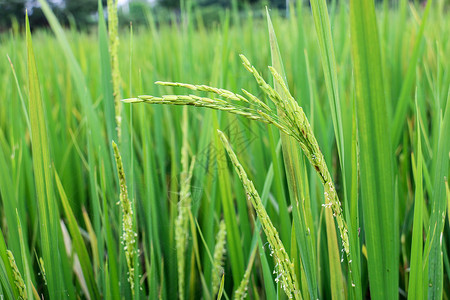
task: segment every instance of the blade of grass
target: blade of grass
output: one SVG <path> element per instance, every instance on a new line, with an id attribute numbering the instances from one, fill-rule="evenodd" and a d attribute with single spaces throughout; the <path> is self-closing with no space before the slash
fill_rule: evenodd
<path id="1" fill-rule="evenodd" d="M 93 109 L 94 105 L 86 80 L 79 63 L 77 61 L 71 48 L 66 35 L 58 20 L 48 4 L 45 0 L 39 0 L 42 10 L 48 21 L 56 37 L 64 55 L 66 61 L 69 66 L 69 70 L 77 92 L 83 111 L 86 115 L 87 124 L 87 128 L 96 129 L 88 131 L 91 133 L 87 136 L 91 139 L 94 149 L 96 149 L 95 154 L 99 156 L 100 162 L 104 161 L 105 170 L 107 177 L 112 179 L 107 181 L 107 187 L 108 199 L 113 199 L 114 197 L 113 191 L 114 179 L 115 177 L 112 173 L 112 166 L 113 158 L 112 151 L 107 146 L 104 138 L 102 137 L 100 128 L 103 128 L 97 115 Z"/>
<path id="2" fill-rule="evenodd" d="M 339 86 L 338 82 L 336 62 L 330 24 L 326 2 L 325 0 L 311 0 L 310 4 L 313 14 L 317 35 L 319 42 L 319 47 L 327 91 L 331 112 L 336 140 L 341 169 L 344 174 L 343 178 L 344 186 L 344 195 L 348 194 L 347 193 L 345 165 L 344 147 L 343 124 L 341 110 L 341 106 L 338 87 Z"/>
<path id="3" fill-rule="evenodd" d="M 212 297 L 208 288 L 208 284 L 206 282 L 204 278 L 202 269 L 201 265 L 201 261 L 199 253 L 199 245 L 197 237 L 197 229 L 199 234 L 204 245 L 205 245 L 205 241 L 198 224 L 197 220 L 194 220 L 194 218 L 191 211 L 190 210 L 188 211 L 190 228 L 192 235 L 193 245 L 193 249 L 195 260 L 200 276 L 200 280 L 202 287 L 203 296 L 207 299 L 211 299 Z M 211 254 L 212 253 L 208 253 L 209 258 L 211 261 L 213 260 Z"/>
<path id="4" fill-rule="evenodd" d="M 15 212 L 18 207 L 20 209 L 18 200 L 14 189 L 14 185 L 12 176 L 0 176 L 0 193 L 2 200 L 2 208 L 8 228 L 8 232 L 10 236 L 18 236 L 17 220 L 15 220 Z M 6 143 L 6 139 L 4 136 L 3 131 L 0 131 L 0 169 L 4 170 L 5 174 L 13 174 L 13 169 L 14 167 L 12 161 L 9 159 L 13 154 L 10 149 L 11 147 Z M 15 253 L 20 253 L 20 245 L 18 239 L 10 239 L 8 242 L 8 248 Z M 22 260 L 21 254 L 16 256 L 18 260 Z"/>
<path id="5" fill-rule="evenodd" d="M 231 186 L 228 174 L 227 173 L 223 174 L 227 170 L 224 149 L 220 146 L 218 137 L 216 135 L 215 140 L 215 150 L 217 154 L 217 167 L 219 171 L 219 186 L 223 212 L 227 230 L 227 241 L 229 257 L 231 264 L 231 268 L 233 279 L 233 284 L 237 286 L 241 281 L 245 271 L 243 248 L 242 250 L 240 234 L 237 222 L 238 217 L 237 217 L 231 193 Z M 218 128 L 217 118 L 214 118 L 215 127 Z"/>
<path id="6" fill-rule="evenodd" d="M 443 294 L 443 279 L 444 275 L 443 268 L 442 237 L 445 223 L 446 201 L 446 192 L 445 179 L 448 174 L 449 164 L 450 140 L 447 136 L 450 131 L 450 88 L 449 90 L 445 108 L 445 112 L 439 127 L 439 135 L 438 144 L 434 155 L 435 159 L 434 172 L 434 181 L 432 199 L 432 203 L 429 228 L 429 232 L 426 243 L 426 247 L 430 247 L 430 252 L 428 260 L 428 298 L 433 299 L 441 299 Z M 430 235 L 435 229 L 436 235 Z"/>
<path id="7" fill-rule="evenodd" d="M 350 21 L 353 67 L 355 78 L 359 141 L 360 145 L 361 181 L 362 202 L 368 261 L 371 296 L 376 299 L 394 299 L 398 297 L 398 247 L 397 243 L 399 235 L 396 219 L 394 191 L 393 156 L 389 131 L 390 123 L 387 117 L 386 101 L 381 66 L 381 58 L 374 3 L 372 0 L 350 0 Z"/>
<path id="8" fill-rule="evenodd" d="M 427 21 L 429 14 L 433 1 L 431 0 L 427 2 L 425 10 L 419 30 L 412 52 L 405 78 L 401 88 L 400 96 L 399 97 L 392 126 L 393 131 L 392 138 L 392 145 L 395 147 L 399 140 L 401 136 L 402 131 L 404 124 L 410 97 L 412 87 L 413 87 L 417 64 L 418 64 L 421 46 L 424 39 L 425 26 L 427 25 Z"/>
<path id="9" fill-rule="evenodd" d="M 331 289 L 332 299 L 345 299 L 345 293 L 344 284 L 345 280 L 342 273 L 339 254 L 338 242 L 336 234 L 336 230 L 331 210 L 325 208 L 326 226 L 328 249 L 328 254 L 330 269 L 330 275 L 331 283 L 330 281 Z"/>
<path id="10" fill-rule="evenodd" d="M 257 235 L 258 239 L 258 243 L 261 265 L 263 274 L 263 278 L 265 290 L 266 299 L 276 299 L 276 292 L 273 283 L 272 272 L 270 269 L 265 250 L 265 248 L 262 243 L 260 235 L 259 234 Z"/>
<path id="11" fill-rule="evenodd" d="M 61 256 L 66 254 L 58 252 L 60 239 L 59 224 L 59 216 L 53 192 L 53 182 L 51 170 L 51 164 L 44 110 L 44 104 L 41 96 L 40 87 L 32 42 L 28 16 L 26 16 L 27 63 L 28 69 L 28 94 L 30 98 L 29 103 L 30 118 L 32 141 L 32 150 L 35 185 L 37 194 L 40 236 L 40 243 L 43 259 L 45 265 L 48 290 L 50 298 L 58 299 L 64 294 L 64 283 L 60 274 L 64 273 L 61 271 L 62 260 Z"/>
<path id="12" fill-rule="evenodd" d="M 105 19 L 103 12 L 103 8 L 102 1 L 98 0 L 98 10 L 99 20 L 98 24 L 99 46 L 100 56 L 102 85 L 103 95 L 103 104 L 105 113 L 105 117 L 106 129 L 108 140 L 115 140 L 117 136 L 117 132 L 115 130 L 116 125 L 114 117 L 115 114 L 114 109 L 114 100 L 113 93 L 110 57 L 108 50 L 108 39 L 106 26 Z"/>
<path id="13" fill-rule="evenodd" d="M 224 281 L 225 275 L 222 275 L 221 280 L 221 281 L 217 297 L 217 300 L 221 300 L 222 298 L 222 296 L 224 292 Z"/>
<path id="14" fill-rule="evenodd" d="M 255 246 L 251 252 L 250 256 L 244 276 L 238 288 L 235 292 L 234 299 L 239 300 L 244 300 L 248 295 L 247 290 L 248 292 L 248 287 L 251 274 L 252 273 L 253 265 L 255 258 L 257 248 Z"/>
<path id="15" fill-rule="evenodd" d="M 408 299 L 423 299 L 425 295 L 423 288 L 423 271 L 422 267 L 423 253 L 423 217 L 422 219 L 423 211 L 423 187 L 422 158 L 421 135 L 419 114 L 419 110 L 416 97 L 417 135 L 417 167 L 415 179 L 416 188 L 415 193 L 414 216 L 411 250 L 410 275 L 408 293 Z"/>
<path id="16" fill-rule="evenodd" d="M 7 57 L 10 64 L 11 70 L 13 74 L 15 81 L 15 82 L 19 96 L 21 103 L 22 108 L 29 132 L 31 132 L 31 126 L 29 118 L 29 115 L 26 106 L 21 90 L 19 83 L 14 66 L 8 54 Z"/>
<path id="17" fill-rule="evenodd" d="M 68 221 L 69 230 L 73 241 L 73 245 L 78 256 L 83 273 L 85 279 L 92 299 L 99 299 L 96 297 L 100 297 L 92 269 L 93 264 L 92 263 L 85 244 L 84 243 L 82 235 L 81 235 L 77 221 L 70 206 L 69 202 L 59 177 L 55 169 L 55 179 L 57 187 L 60 197 L 64 212 Z"/>

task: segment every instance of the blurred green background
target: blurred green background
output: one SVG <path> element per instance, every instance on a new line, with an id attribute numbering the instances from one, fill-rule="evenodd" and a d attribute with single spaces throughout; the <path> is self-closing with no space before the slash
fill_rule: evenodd
<path id="1" fill-rule="evenodd" d="M 119 19 L 122 24 L 128 24 L 131 20 L 134 24 L 145 23 L 145 13 L 151 11 L 157 16 L 157 21 L 169 21 L 171 11 L 179 12 L 186 1 L 181 0 L 119 0 Z M 97 24 L 98 19 L 97 8 L 97 0 L 50 0 L 48 2 L 60 22 L 65 25 L 75 25 L 80 29 L 86 29 L 91 25 Z M 37 0 L 0 0 L 0 31 L 4 31 L 16 20 L 23 25 L 25 12 L 28 9 L 30 20 L 31 29 L 38 27 L 49 25 L 43 13 Z M 272 8 L 278 8 L 284 10 L 294 0 L 241 0 L 237 1 L 231 0 L 195 0 L 189 1 L 193 8 L 201 8 L 202 13 L 208 23 L 217 19 L 223 9 L 236 9 L 241 10 L 245 8 L 255 7 L 260 8 L 266 5 Z M 106 6 L 106 0 L 102 0 L 104 6 Z"/>

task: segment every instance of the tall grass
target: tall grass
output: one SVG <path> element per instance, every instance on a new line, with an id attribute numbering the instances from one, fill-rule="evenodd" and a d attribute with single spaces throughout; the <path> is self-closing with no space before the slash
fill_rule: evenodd
<path id="1" fill-rule="evenodd" d="M 201 13 L 185 0 L 180 23 L 158 24 L 148 10 L 146 26 L 115 31 L 115 1 L 109 1 L 108 28 L 100 0 L 98 32 L 84 33 L 62 29 L 44 0 L 40 3 L 52 29 L 35 31 L 15 27 L 0 36 L 0 93 L 3 104 L 0 110 L 0 228 L 0 295 L 6 299 L 150 299 L 277 298 L 334 299 L 448 299 L 450 287 L 448 192 L 450 133 L 450 44 L 445 37 L 450 36 L 449 7 L 444 1 L 428 1 L 426 8 L 403 0 L 394 5 L 363 0 L 327 5 L 325 0 L 313 0 L 310 7 L 291 5 L 288 19 L 276 12 L 260 10 L 238 12 L 235 0 L 232 12 L 224 11 L 216 24 L 204 25 Z M 119 96 L 133 102 L 198 106 L 213 109 L 119 103 Z"/>

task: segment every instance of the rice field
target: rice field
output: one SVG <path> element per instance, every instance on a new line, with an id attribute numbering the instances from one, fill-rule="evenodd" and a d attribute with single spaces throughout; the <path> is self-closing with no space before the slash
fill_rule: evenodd
<path id="1" fill-rule="evenodd" d="M 449 299 L 450 191 L 448 186 L 450 149 L 450 12 L 445 0 L 430 0 L 423 4 L 400 0 L 393 3 L 355 0 L 327 3 L 323 0 L 290 7 L 289 13 L 268 9 L 220 12 L 218 21 L 208 25 L 187 0 L 171 23 L 159 23 L 149 10 L 145 26 L 117 28 L 117 10 L 112 0 L 98 11 L 108 11 L 108 21 L 101 12 L 98 26 L 87 33 L 62 27 L 44 1 L 40 0 L 50 26 L 46 31 L 15 25 L 0 35 L 0 229 L 0 299 L 416 299 Z"/>

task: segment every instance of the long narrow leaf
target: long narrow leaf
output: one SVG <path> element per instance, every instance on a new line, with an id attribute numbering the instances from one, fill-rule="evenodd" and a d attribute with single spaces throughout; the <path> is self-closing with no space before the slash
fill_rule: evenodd
<path id="1" fill-rule="evenodd" d="M 381 57 L 374 3 L 372 0 L 350 0 L 350 21 L 353 67 L 355 77 L 359 140 L 360 144 L 361 181 L 362 203 L 368 260 L 368 266 L 371 295 L 373 299 L 394 299 L 398 297 L 398 243 L 398 227 L 396 220 L 394 189 L 393 156 L 389 131 L 390 123 L 387 117 L 387 105 L 381 67 Z"/>
<path id="2" fill-rule="evenodd" d="M 43 259 L 45 265 L 48 287 L 48 291 L 51 298 L 60 298 L 63 294 L 64 288 L 64 284 L 60 275 L 62 273 L 61 266 L 61 255 L 58 251 L 59 247 L 59 217 L 53 191 L 53 180 L 51 170 L 51 164 L 43 102 L 40 89 L 29 24 L 27 16 L 26 21 L 27 53 L 28 79 L 29 96 L 30 98 L 29 105 L 32 140 L 34 176 L 37 193 L 40 235 L 40 242 Z"/>

